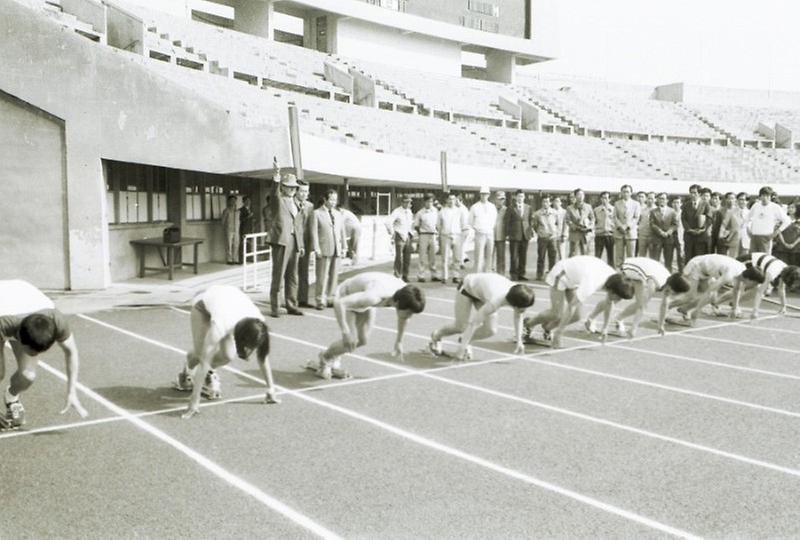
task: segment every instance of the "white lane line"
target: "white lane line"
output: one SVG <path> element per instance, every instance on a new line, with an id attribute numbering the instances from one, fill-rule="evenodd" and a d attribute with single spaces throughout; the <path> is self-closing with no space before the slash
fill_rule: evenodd
<path id="1" fill-rule="evenodd" d="M 287 394 L 369 424 L 415 443 L 534 486 L 552 492 L 625 519 L 680 538 L 700 539 L 700 537 L 689 532 L 660 522 L 549 482 L 503 466 L 485 459 L 403 429 L 355 411 L 285 388 L 277 387 Z M 125 334 L 172 351 L 176 348 L 126 330 Z M 259 378 L 225 365 L 225 369 L 256 381 L 263 383 Z M 139 422 L 159 433 L 164 433 L 138 419 L 132 417 L 131 422 Z M 105 401 L 105 399 L 81 385 L 83 392 L 91 392 L 97 399 Z M 111 407 L 119 410 L 121 415 L 126 412 L 110 402 Z M 47 365 L 47 368 L 63 377 L 63 375 Z M 283 336 L 271 333 L 277 337 Z"/>
<path id="2" fill-rule="evenodd" d="M 759 343 L 745 342 L 737 340 L 716 338 L 707 336 L 692 335 L 688 335 L 684 337 L 688 337 L 694 339 L 718 342 L 729 344 L 739 345 L 766 350 L 770 350 L 780 352 L 786 352 L 795 354 L 800 353 L 800 350 L 760 344 Z"/>
<path id="3" fill-rule="evenodd" d="M 653 382 L 641 379 L 633 378 L 585 368 L 543 360 L 529 356 L 513 355 L 509 354 L 503 359 L 508 360 L 517 359 L 558 369 L 566 370 L 634 384 L 681 394 L 725 403 L 786 416 L 800 418 L 800 412 L 796 412 L 735 399 Z M 429 340 L 429 337 L 407 331 L 405 335 L 418 339 Z M 397 332 L 393 329 L 374 325 L 373 329 L 391 333 Z M 473 345 L 473 349 L 493 353 L 497 352 L 492 350 Z M 309 314 L 310 316 L 333 321 L 331 317 L 315 314 Z M 379 362 L 383 365 L 393 365 L 379 360 L 367 359 L 373 362 Z M 630 341 L 642 340 L 645 336 L 628 340 Z M 684 335 L 690 330 L 697 330 L 696 328 L 683 331 Z M 465 365 L 475 365 L 471 361 Z M 726 323 L 732 325 L 737 323 Z M 303 341 L 295 340 L 302 343 Z"/>
<path id="4" fill-rule="evenodd" d="M 623 345 L 619 343 L 615 343 L 608 346 L 644 354 L 659 356 L 689 362 L 698 363 L 728 369 L 753 373 L 774 377 L 795 380 L 800 380 L 800 376 L 787 373 L 778 372 L 714 361 L 706 360 L 688 356 L 678 355 Z"/>
<path id="5" fill-rule="evenodd" d="M 783 466 L 674 437 L 601 418 L 507 393 L 468 383 L 437 376 L 431 373 L 431 370 L 420 370 L 370 358 L 359 354 L 350 353 L 349 356 L 365 362 L 379 365 L 403 372 L 408 375 L 416 375 L 443 383 L 483 393 L 507 400 L 516 402 L 612 428 L 705 452 L 718 456 L 794 476 L 800 478 L 800 470 Z M 288 336 L 272 332 L 272 336 L 288 341 L 323 351 L 326 347 Z M 262 380 L 245 372 L 229 367 L 225 368 L 244 377 L 263 384 Z M 176 311 L 186 314 L 187 312 L 176 308 Z"/>
<path id="6" fill-rule="evenodd" d="M 113 413 L 124 418 L 140 429 L 167 444 L 219 478 L 253 498 L 270 509 L 279 513 L 301 527 L 322 538 L 331 539 L 340 539 L 338 535 L 314 521 L 310 518 L 267 494 L 252 484 L 233 474 L 188 446 L 141 419 L 80 383 L 76 387 L 89 397 Z M 44 362 L 39 362 L 41 367 L 62 380 L 66 381 L 66 377 L 63 373 Z"/>
<path id="7" fill-rule="evenodd" d="M 751 324 L 746 327 L 755 329 L 769 332 L 773 332 L 789 334 L 794 335 L 799 335 L 800 331 L 793 330 L 781 328 L 775 328 L 767 326 L 761 326 L 753 323 L 761 322 L 762 318 L 757 321 L 751 321 Z"/>

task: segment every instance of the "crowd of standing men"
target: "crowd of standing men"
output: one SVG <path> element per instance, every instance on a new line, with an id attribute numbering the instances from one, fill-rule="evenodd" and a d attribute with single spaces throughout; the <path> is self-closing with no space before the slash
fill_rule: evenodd
<path id="1" fill-rule="evenodd" d="M 406 195 L 390 216 L 389 227 L 395 248 L 394 275 L 408 281 L 411 268 L 412 241 L 417 238 L 419 258 L 416 279 L 421 282 L 428 280 L 460 283 L 466 264 L 466 246 L 472 239 L 474 251 L 471 271 L 477 273 L 491 271 L 508 276 L 514 281 L 527 281 L 527 259 L 530 242 L 536 242 L 536 279 L 541 281 L 559 260 L 580 255 L 604 257 L 612 267 L 619 269 L 627 258 L 639 256 L 661 261 L 668 270 L 682 271 L 685 264 L 695 256 L 716 253 L 736 258 L 749 252 L 772 253 L 792 265 L 800 259 L 800 217 L 795 203 L 783 207 L 770 187 L 761 188 L 754 202 L 747 193 L 719 193 L 697 185 L 691 185 L 687 199 L 665 193 L 635 192 L 625 183 L 614 201 L 608 191 L 602 192 L 595 208 L 588 204 L 583 189 L 576 189 L 565 197 L 544 194 L 540 196 L 540 208 L 533 210 L 522 190 L 517 190 L 507 204 L 505 191 L 495 191 L 493 198 L 489 187 L 480 188 L 480 200 L 468 208 L 457 194 L 446 193 L 441 207 L 433 195 L 426 196 L 421 209 L 412 213 L 412 199 Z"/>

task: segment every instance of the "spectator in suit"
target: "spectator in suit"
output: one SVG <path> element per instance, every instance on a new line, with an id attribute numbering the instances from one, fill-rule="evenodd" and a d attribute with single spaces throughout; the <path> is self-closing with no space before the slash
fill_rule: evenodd
<path id="1" fill-rule="evenodd" d="M 773 239 L 777 233 L 788 226 L 791 221 L 781 206 L 771 200 L 772 191 L 770 187 L 764 186 L 759 191 L 759 200 L 751 207 L 748 217 L 747 226 L 750 237 L 750 251 L 771 254 Z"/>
<path id="2" fill-rule="evenodd" d="M 438 213 L 438 220 L 436 228 L 439 233 L 442 269 L 441 280 L 446 283 L 450 277 L 449 272 L 452 266 L 452 278 L 454 283 L 458 283 L 460 279 L 460 273 L 463 259 L 462 254 L 463 238 L 468 227 L 465 215 L 456 204 L 456 194 L 448 193 L 445 206 Z"/>
<path id="3" fill-rule="evenodd" d="M 722 254 L 735 258 L 739 257 L 739 249 L 741 242 L 740 237 L 740 233 L 743 223 L 741 219 L 742 213 L 736 202 L 736 195 L 732 192 L 725 193 L 725 203 L 724 207 L 719 214 L 719 225 L 717 228 L 717 237 L 716 252 Z"/>
<path id="4" fill-rule="evenodd" d="M 594 209 L 595 223 L 595 256 L 601 259 L 605 250 L 608 265 L 614 265 L 614 208 L 610 201 L 610 194 L 607 190 L 600 194 L 601 203 Z"/>
<path id="5" fill-rule="evenodd" d="M 490 189 L 487 185 L 480 188 L 480 200 L 472 205 L 469 211 L 469 226 L 474 232 L 474 264 L 473 271 L 477 273 L 483 273 L 488 271 L 492 264 L 494 248 L 494 229 L 497 218 L 497 208 L 489 201 Z"/>
<path id="6" fill-rule="evenodd" d="M 717 253 L 719 252 L 717 248 L 719 238 L 719 234 L 723 216 L 724 216 L 724 210 L 721 205 L 722 195 L 718 192 L 713 192 L 710 196 L 710 201 L 709 205 L 710 209 L 710 227 L 707 227 L 708 245 L 708 253 Z"/>
<path id="7" fill-rule="evenodd" d="M 438 232 L 437 228 L 438 216 L 438 212 L 434 205 L 434 196 L 429 194 L 425 197 L 424 206 L 414 215 L 414 228 L 418 234 L 418 243 L 419 261 L 418 279 L 421 283 L 426 281 L 428 273 L 431 279 L 436 278 L 436 239 Z"/>
<path id="8" fill-rule="evenodd" d="M 566 222 L 566 211 L 563 207 L 562 198 L 557 196 L 552 199 L 552 206 L 556 214 L 557 221 L 558 235 L 556 239 L 556 248 L 558 260 L 563 260 L 566 256 L 566 240 L 568 232 L 568 226 Z"/>
<path id="9" fill-rule="evenodd" d="M 641 213 L 641 208 L 638 202 L 632 199 L 632 187 L 626 184 L 621 187 L 620 193 L 620 197 L 616 202 L 614 206 L 614 253 L 615 265 L 618 269 L 627 257 L 634 256 L 636 243 L 638 236 L 638 225 Z"/>
<path id="10" fill-rule="evenodd" d="M 523 191 L 518 190 L 515 194 L 513 203 L 506 212 L 506 235 L 509 240 L 510 256 L 510 275 L 512 281 L 526 281 L 526 263 L 528 244 L 532 237 L 532 214 L 530 206 L 524 202 L 525 196 Z"/>
<path id="11" fill-rule="evenodd" d="M 222 213 L 221 218 L 225 242 L 226 264 L 231 265 L 237 263 L 236 257 L 238 251 L 239 229 L 239 214 L 236 210 L 236 196 L 232 195 L 227 197 L 226 206 Z"/>
<path id="12" fill-rule="evenodd" d="M 595 222 L 593 210 L 589 204 L 585 203 L 585 195 L 582 189 L 577 189 L 573 191 L 574 201 L 565 211 L 565 219 L 568 230 L 569 250 L 569 256 L 584 255 L 588 255 L 588 235 L 593 231 Z"/>
<path id="13" fill-rule="evenodd" d="M 314 204 L 308 201 L 309 193 L 309 184 L 298 180 L 299 187 L 295 195 L 296 204 L 300 210 L 301 220 L 301 226 L 303 231 L 304 245 L 310 248 L 311 236 L 311 218 L 314 211 Z M 307 308 L 313 307 L 309 303 L 309 293 L 310 249 L 306 249 L 302 256 L 298 257 L 297 265 L 298 285 L 298 294 L 299 306 Z"/>
<path id="14" fill-rule="evenodd" d="M 682 199 L 679 197 L 674 197 L 671 202 L 672 209 L 675 211 L 676 218 L 676 229 L 673 235 L 674 254 L 678 272 L 683 272 L 685 258 L 684 231 L 682 221 Z M 671 271 L 671 267 L 667 269 Z"/>
<path id="15" fill-rule="evenodd" d="M 361 229 L 361 224 L 359 218 L 348 208 L 346 204 L 339 205 L 339 209 L 343 216 L 347 247 L 346 257 L 350 258 L 352 265 L 358 264 L 358 252 Z"/>
<path id="16" fill-rule="evenodd" d="M 242 200 L 242 206 L 239 210 L 239 235 L 238 258 L 239 265 L 244 263 L 244 256 L 245 236 L 255 232 L 255 215 L 251 209 L 251 200 L 250 196 L 244 196 Z"/>
<path id="17" fill-rule="evenodd" d="M 742 255 L 749 253 L 750 247 L 750 238 L 747 229 L 747 223 L 750 210 L 749 199 L 748 194 L 744 192 L 737 193 L 737 205 L 740 211 L 742 223 L 739 235 L 740 239 L 739 248 L 739 254 Z"/>
<path id="18" fill-rule="evenodd" d="M 271 217 L 270 241 L 272 256 L 272 270 L 270 294 L 271 317 L 279 317 L 279 298 L 282 287 L 287 312 L 292 315 L 304 315 L 297 307 L 297 257 L 303 254 L 305 249 L 302 211 L 299 207 L 294 196 L 299 185 L 294 174 L 281 175 L 280 170 L 276 167 L 271 193 Z"/>
<path id="19" fill-rule="evenodd" d="M 664 265 L 671 273 L 675 236 L 678 224 L 676 212 L 667 205 L 667 194 L 662 192 L 658 196 L 656 200 L 656 207 L 649 211 L 649 226 L 651 230 L 650 257 L 659 262 L 663 251 Z"/>
<path id="20" fill-rule="evenodd" d="M 684 231 L 685 261 L 687 263 L 696 256 L 703 255 L 707 253 L 707 245 L 705 232 L 709 215 L 709 208 L 702 202 L 700 194 L 701 187 L 696 184 L 689 187 L 689 191 L 690 199 L 689 203 L 682 208 L 681 218 Z"/>
<path id="21" fill-rule="evenodd" d="M 537 265 L 536 280 L 541 281 L 545 277 L 544 268 L 545 258 L 547 258 L 547 268 L 549 272 L 558 260 L 556 243 L 559 237 L 558 223 L 556 213 L 551 204 L 551 197 L 545 194 L 542 198 L 542 207 L 534 213 L 533 220 L 533 226 L 537 239 Z"/>
<path id="22" fill-rule="evenodd" d="M 494 227 L 494 244 L 495 260 L 494 271 L 501 275 L 505 275 L 506 269 L 506 241 L 505 218 L 507 209 L 505 205 L 506 196 L 504 191 L 497 191 L 495 194 L 495 204 L 497 211 L 497 216 Z"/>
<path id="23" fill-rule="evenodd" d="M 775 256 L 782 260 L 789 265 L 800 266 L 800 208 L 798 208 L 800 201 L 796 201 L 788 206 L 788 216 L 794 220 L 790 225 L 778 233 L 775 241 L 776 243 L 774 249 Z"/>
<path id="24" fill-rule="evenodd" d="M 332 306 L 332 297 L 338 285 L 339 263 L 346 253 L 345 231 L 344 216 L 336 207 L 338 202 L 338 194 L 336 190 L 330 189 L 326 192 L 323 205 L 319 208 L 312 212 L 310 220 L 311 244 L 316 261 L 315 306 L 317 310 L 321 310 L 328 306 Z"/>
<path id="25" fill-rule="evenodd" d="M 395 249 L 394 272 L 394 277 L 401 278 L 405 282 L 409 281 L 408 273 L 409 274 L 412 249 L 412 238 L 414 217 L 411 210 L 411 206 L 412 200 L 410 196 L 404 195 L 401 202 L 401 206 L 395 208 L 390 216 L 390 228 L 393 239 Z"/>
<path id="26" fill-rule="evenodd" d="M 650 214 L 655 205 L 655 193 L 638 192 L 637 197 L 640 207 L 640 216 L 638 226 L 638 236 L 636 250 L 637 256 L 642 257 L 648 257 L 650 250 L 650 245 L 652 238 L 650 223 Z"/>

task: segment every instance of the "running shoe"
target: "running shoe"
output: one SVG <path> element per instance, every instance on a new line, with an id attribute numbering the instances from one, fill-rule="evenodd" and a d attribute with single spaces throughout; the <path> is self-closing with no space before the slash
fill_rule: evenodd
<path id="1" fill-rule="evenodd" d="M 212 400 L 216 400 L 221 399 L 221 382 L 216 372 L 211 369 L 206 376 L 205 381 L 201 390 L 201 395 L 207 399 Z"/>
<path id="2" fill-rule="evenodd" d="M 473 352 L 472 347 L 468 345 L 465 349 L 464 353 L 461 359 L 463 361 L 471 361 L 473 358 Z"/>
<path id="3" fill-rule="evenodd" d="M 626 327 L 623 321 L 617 321 L 616 326 L 617 324 L 617 331 L 619 335 L 624 336 L 626 333 Z"/>
<path id="4" fill-rule="evenodd" d="M 440 340 L 436 340 L 434 337 L 435 332 L 431 334 L 431 338 L 428 347 L 429 351 L 435 356 L 439 356 L 443 354 L 443 350 L 442 345 Z"/>
<path id="5" fill-rule="evenodd" d="M 531 334 L 531 328 L 524 324 L 523 325 L 523 333 L 522 337 L 523 339 L 523 343 L 528 344 L 534 344 L 534 341 Z"/>
<path id="6" fill-rule="evenodd" d="M 595 321 L 591 319 L 587 319 L 584 325 L 587 332 L 591 334 L 594 334 L 598 332 Z"/>
<path id="7" fill-rule="evenodd" d="M 346 380 L 344 379 L 349 379 L 353 376 L 346 369 L 342 367 L 340 359 L 336 359 L 334 362 L 330 363 L 331 374 L 332 378 Z"/>
<path id="8" fill-rule="evenodd" d="M 19 400 L 10 403 L 6 403 L 6 411 L 4 417 L 2 418 L 2 422 L 4 429 L 17 429 L 25 424 L 25 411 L 23 406 Z"/>
<path id="9" fill-rule="evenodd" d="M 551 341 L 552 339 L 552 335 L 551 331 L 547 330 L 543 328 L 543 340 L 546 341 Z"/>
<path id="10" fill-rule="evenodd" d="M 180 391 L 189 392 L 193 390 L 193 380 L 191 374 L 187 373 L 185 370 L 181 370 L 178 375 L 175 383 L 174 388 Z"/>

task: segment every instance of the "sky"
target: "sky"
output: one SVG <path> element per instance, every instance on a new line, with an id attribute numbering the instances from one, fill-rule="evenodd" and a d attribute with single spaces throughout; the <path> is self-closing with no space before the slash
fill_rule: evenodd
<path id="1" fill-rule="evenodd" d="M 682 82 L 713 86 L 800 91 L 800 0 L 583 0 L 551 0 L 558 5 L 559 55 L 557 60 L 525 68 L 529 70 L 585 76 L 618 82 L 654 85 Z"/>

